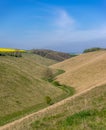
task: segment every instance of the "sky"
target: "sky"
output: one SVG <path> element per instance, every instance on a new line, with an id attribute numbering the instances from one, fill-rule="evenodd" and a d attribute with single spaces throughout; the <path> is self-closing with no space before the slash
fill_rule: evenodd
<path id="1" fill-rule="evenodd" d="M 96 47 L 105 47 L 106 49 L 106 0 L 0 0 L 0 47 L 12 48 L 29 49 L 50 49 L 59 51 L 72 52 L 80 52 L 87 48 Z"/>

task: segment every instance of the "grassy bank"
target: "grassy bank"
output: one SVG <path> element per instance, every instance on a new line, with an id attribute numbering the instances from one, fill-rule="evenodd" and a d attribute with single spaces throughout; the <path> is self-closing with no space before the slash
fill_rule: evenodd
<path id="1" fill-rule="evenodd" d="M 67 130 L 78 130 L 76 129 L 83 130 L 105 130 L 106 128 L 106 85 L 101 86 L 97 87 L 90 91 L 76 98 L 65 103 L 65 104 L 55 108 L 51 113 L 43 118 L 40 119 L 42 120 L 37 120 L 30 125 L 30 130 Z"/>

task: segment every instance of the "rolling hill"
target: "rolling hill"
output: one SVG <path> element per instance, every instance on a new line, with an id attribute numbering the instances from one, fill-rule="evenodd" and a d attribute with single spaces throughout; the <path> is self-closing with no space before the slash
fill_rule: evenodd
<path id="1" fill-rule="evenodd" d="M 53 105 L 39 111 L 31 114 L 13 122 L 3 127 L 1 127 L 1 130 L 5 130 L 9 129 L 16 130 L 71 130 L 78 130 L 76 129 L 83 130 L 93 130 L 91 129 L 97 130 L 101 130 L 101 129 L 105 130 L 106 126 L 106 51 L 99 51 L 95 52 L 92 52 L 80 55 L 64 61 L 59 63 L 54 64 L 49 67 L 55 71 L 56 69 L 63 70 L 66 72 L 61 74 L 57 76 L 56 79 L 60 84 L 64 84 L 68 86 L 71 86 L 75 88 L 77 93 L 76 92 L 73 96 L 63 100 Z M 43 75 L 38 75 L 39 79 Z M 60 95 L 63 92 L 59 92 Z M 56 88 L 56 92 L 57 94 L 57 90 Z M 58 94 L 56 98 L 59 96 Z"/>
<path id="2" fill-rule="evenodd" d="M 57 76 L 56 80 L 60 82 L 61 84 L 65 84 L 71 86 L 72 86 L 77 90 L 75 91 L 80 92 L 95 85 L 95 86 L 101 83 L 102 85 L 102 82 L 106 81 L 106 51 L 95 51 L 97 52 L 92 52 L 84 54 L 82 54 L 73 58 L 69 59 L 59 63 L 52 65 L 51 68 L 56 69 L 61 69 L 65 70 L 65 73 L 61 74 L 62 75 Z"/>
<path id="3" fill-rule="evenodd" d="M 56 61 L 44 58 L 34 54 L 29 54 L 25 53 L 27 54 L 23 54 L 23 57 L 19 58 L 8 56 L 0 56 L 0 125 L 5 124 L 5 123 L 14 119 L 16 119 L 16 118 L 31 112 L 36 111 L 47 106 L 48 106 L 45 99 L 46 96 L 50 96 L 53 101 L 54 99 L 54 103 L 58 97 L 60 97 L 66 93 L 67 92 L 65 92 L 59 88 L 53 86 L 53 85 L 46 81 L 42 79 L 45 75 L 46 70 L 48 69 L 48 65 L 50 65 L 56 63 Z"/>
<path id="4" fill-rule="evenodd" d="M 15 121 L 2 127 L 0 127 L 0 130 L 43 130 L 78 130 L 76 129 L 83 130 L 101 130 L 101 129 L 105 130 L 106 126 L 106 80 L 105 83 L 103 85 L 99 86 L 93 86 L 93 87 L 82 92 L 74 95 L 73 96 L 66 99 L 46 108 L 34 113 Z"/>
<path id="5" fill-rule="evenodd" d="M 53 50 L 39 49 L 34 49 L 30 51 L 33 53 L 39 55 L 43 57 L 44 57 L 54 60 L 59 61 L 63 61 L 74 56 L 76 56 L 76 55 L 63 52 L 53 51 Z"/>

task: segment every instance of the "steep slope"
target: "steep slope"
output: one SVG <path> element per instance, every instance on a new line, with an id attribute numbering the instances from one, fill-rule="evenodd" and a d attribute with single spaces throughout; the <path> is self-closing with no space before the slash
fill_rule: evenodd
<path id="1" fill-rule="evenodd" d="M 75 87 L 75 90 L 76 88 L 77 92 L 80 92 L 84 90 L 93 86 L 93 85 L 97 85 L 105 81 L 106 79 L 106 51 L 96 51 L 98 52 L 93 52 L 79 55 L 79 56 L 72 58 L 56 64 L 51 66 L 51 68 L 56 69 L 62 69 L 66 71 L 64 74 L 57 76 L 57 79 L 60 83 Z"/>
<path id="2" fill-rule="evenodd" d="M 55 63 L 55 61 L 46 59 L 47 58 L 42 58 L 42 57 L 30 54 L 24 54 L 23 57 L 19 58 L 7 56 L 1 56 L 0 59 L 0 125 L 27 113 L 29 112 L 38 110 L 47 106 L 45 98 L 47 96 L 49 96 L 54 100 L 64 94 L 65 92 L 60 89 L 55 87 L 51 84 L 46 81 L 45 81 L 41 79 L 45 76 L 45 72 L 47 68 L 46 64 L 47 65 L 51 65 L 49 64 Z"/>

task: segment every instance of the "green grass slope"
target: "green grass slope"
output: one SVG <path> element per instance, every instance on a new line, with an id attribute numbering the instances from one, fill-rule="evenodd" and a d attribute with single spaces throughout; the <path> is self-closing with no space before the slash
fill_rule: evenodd
<path id="1" fill-rule="evenodd" d="M 44 117 L 37 120 L 30 125 L 30 127 L 25 127 L 25 130 L 63 130 L 105 130 L 106 128 L 106 85 L 102 85 L 92 89 L 93 90 L 88 91 L 85 93 L 71 100 L 69 100 L 60 106 L 60 105 L 53 109 L 53 111 L 49 111 L 49 114 L 45 115 Z"/>
<path id="2" fill-rule="evenodd" d="M 36 55 L 30 54 L 23 54 L 23 57 L 19 58 L 7 56 L 1 56 L 0 59 L 0 125 L 2 125 L 6 123 L 22 116 L 31 112 L 36 111 L 47 106 L 45 99 L 46 96 L 50 96 L 53 101 L 54 99 L 54 103 L 56 99 L 62 95 L 66 94 L 65 93 L 64 91 L 54 86 L 48 82 L 41 79 L 45 76 L 45 71 L 47 70 L 47 66 L 57 62 L 44 58 L 41 57 Z"/>

